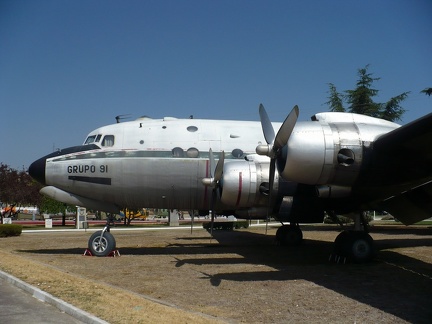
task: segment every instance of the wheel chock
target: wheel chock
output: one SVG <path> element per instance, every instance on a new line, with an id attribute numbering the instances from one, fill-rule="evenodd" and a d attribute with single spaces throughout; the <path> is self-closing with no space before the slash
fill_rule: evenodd
<path id="1" fill-rule="evenodd" d="M 116 250 L 112 250 L 107 256 L 108 257 L 119 257 L 120 255 L 120 254 L 119 250 L 115 249 Z"/>
<path id="2" fill-rule="evenodd" d="M 120 255 L 120 253 L 118 249 L 114 249 L 116 250 L 112 250 L 107 256 L 108 257 L 119 257 Z M 89 249 L 86 249 L 83 254 L 83 256 L 93 256 L 93 255 Z"/>

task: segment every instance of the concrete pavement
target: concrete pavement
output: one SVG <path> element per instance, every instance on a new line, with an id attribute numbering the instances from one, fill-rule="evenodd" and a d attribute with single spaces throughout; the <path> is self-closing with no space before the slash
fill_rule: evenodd
<path id="1" fill-rule="evenodd" d="M 5 324 L 25 324 L 29 323 L 38 324 L 52 324 L 56 323 L 69 324 L 79 324 L 83 323 L 96 324 L 106 324 L 108 323 L 57 298 L 10 275 L 0 270 L 0 323 Z"/>

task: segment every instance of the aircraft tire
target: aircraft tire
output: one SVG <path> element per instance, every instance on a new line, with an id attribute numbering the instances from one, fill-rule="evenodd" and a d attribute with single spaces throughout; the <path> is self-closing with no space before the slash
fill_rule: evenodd
<path id="1" fill-rule="evenodd" d="M 363 232 L 359 232 L 353 231 L 351 234 L 349 239 L 348 246 L 350 250 L 349 253 L 349 257 L 353 262 L 360 263 L 369 261 L 373 259 L 374 255 L 374 245 L 372 237 L 367 233 Z"/>
<path id="2" fill-rule="evenodd" d="M 334 244 L 335 244 L 334 254 L 341 257 L 345 258 L 352 262 L 359 263 L 366 262 L 372 260 L 375 254 L 374 247 L 373 239 L 368 233 L 357 231 L 342 231 L 337 237 Z"/>
<path id="3" fill-rule="evenodd" d="M 98 231 L 94 233 L 93 233 L 89 239 L 88 244 L 88 249 L 91 251 L 92 255 L 100 257 L 108 256 L 116 247 L 116 242 L 114 236 L 109 232 L 104 232 L 102 239 L 101 238 L 102 231 Z"/>
<path id="4" fill-rule="evenodd" d="M 347 257 L 347 253 L 349 252 L 347 248 L 348 240 L 349 240 L 350 232 L 346 230 L 343 230 L 336 238 L 334 244 L 334 253 L 337 255 L 343 256 Z"/>
<path id="5" fill-rule="evenodd" d="M 276 240 L 279 245 L 284 246 L 297 246 L 301 244 L 303 239 L 303 235 L 301 230 L 299 226 L 297 225 L 283 225 L 277 230 L 276 235 Z"/>

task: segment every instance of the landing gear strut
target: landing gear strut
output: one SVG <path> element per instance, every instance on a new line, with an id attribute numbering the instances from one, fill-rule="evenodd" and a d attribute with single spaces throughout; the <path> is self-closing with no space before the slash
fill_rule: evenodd
<path id="1" fill-rule="evenodd" d="M 293 223 L 289 225 L 284 225 L 284 224 L 277 230 L 276 235 L 276 240 L 279 245 L 284 246 L 297 246 L 301 244 L 303 239 L 303 235 L 301 230 L 298 224 L 293 224 Z"/>
<path id="2" fill-rule="evenodd" d="M 114 236 L 110 232 L 110 228 L 111 220 L 109 217 L 105 226 L 103 230 L 93 233 L 89 239 L 88 244 L 88 248 L 93 256 L 104 257 L 109 255 L 116 247 L 116 242 Z"/>
<path id="3" fill-rule="evenodd" d="M 374 243 L 372 238 L 368 233 L 368 224 L 363 211 L 356 215 L 355 220 L 354 230 L 345 230 L 340 233 L 335 240 L 334 245 L 334 253 L 329 257 L 336 262 L 342 262 L 344 263 L 348 261 L 358 263 L 366 262 L 372 260 L 375 255 Z"/>

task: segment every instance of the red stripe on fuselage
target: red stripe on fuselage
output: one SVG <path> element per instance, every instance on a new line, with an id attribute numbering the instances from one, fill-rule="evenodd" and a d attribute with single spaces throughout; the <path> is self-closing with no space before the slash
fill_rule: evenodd
<path id="1" fill-rule="evenodd" d="M 206 186 L 204 186 L 205 190 L 204 195 L 204 206 L 207 206 L 208 204 L 208 187 Z M 206 178 L 210 177 L 209 176 L 209 160 L 207 160 L 206 163 Z"/>
<path id="2" fill-rule="evenodd" d="M 242 188 L 242 172 L 239 172 L 239 179 L 238 194 L 236 204 L 236 206 L 238 206 L 241 198 Z"/>

